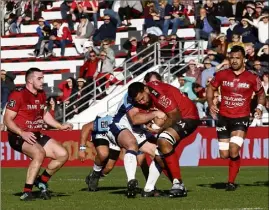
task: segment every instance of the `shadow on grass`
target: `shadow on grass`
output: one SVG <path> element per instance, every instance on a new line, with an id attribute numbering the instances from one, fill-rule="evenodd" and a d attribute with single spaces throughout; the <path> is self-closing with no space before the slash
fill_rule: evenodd
<path id="1" fill-rule="evenodd" d="M 106 187 L 98 187 L 98 190 L 96 191 L 106 191 L 117 190 L 124 189 L 127 187 L 119 186 L 114 186 L 108 187 L 110 186 Z M 83 188 L 79 191 L 88 191 L 88 188 Z"/>
<path id="2" fill-rule="evenodd" d="M 169 190 L 159 190 L 160 196 L 161 197 L 169 197 Z M 122 190 L 110 192 L 111 194 L 126 195 L 126 189 L 124 190 Z M 140 195 L 141 194 L 143 189 L 139 188 L 137 190 L 137 195 Z M 188 193 L 193 191 L 189 190 L 188 189 Z"/>
<path id="3" fill-rule="evenodd" d="M 51 197 L 61 197 L 70 196 L 72 195 L 60 192 L 56 192 L 50 191 L 49 190 Z M 40 191 L 33 191 L 32 193 L 35 198 L 41 197 L 40 196 Z M 16 196 L 20 196 L 24 193 L 20 192 L 17 192 L 19 193 L 15 193 L 12 195 Z"/>
<path id="4" fill-rule="evenodd" d="M 235 186 L 238 187 L 243 186 L 252 187 L 263 186 L 267 186 L 268 188 L 269 184 L 269 181 L 260 181 L 256 182 L 247 184 L 241 183 Z M 227 183 L 214 183 L 210 184 L 200 184 L 197 186 L 202 187 L 210 188 L 219 189 L 225 189 Z"/>

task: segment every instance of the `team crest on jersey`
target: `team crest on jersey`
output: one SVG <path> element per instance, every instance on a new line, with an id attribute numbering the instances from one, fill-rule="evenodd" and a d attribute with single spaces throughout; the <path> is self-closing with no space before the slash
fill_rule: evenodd
<path id="1" fill-rule="evenodd" d="M 14 100 L 10 100 L 8 103 L 8 107 L 12 107 L 11 108 L 15 107 L 16 101 Z"/>
<path id="2" fill-rule="evenodd" d="M 35 100 L 35 104 L 39 104 L 39 100 Z"/>
<path id="3" fill-rule="evenodd" d="M 170 106 L 172 102 L 168 97 L 164 96 L 163 96 L 159 99 L 158 103 L 164 107 L 165 108 L 169 107 Z"/>
<path id="4" fill-rule="evenodd" d="M 159 98 L 160 94 L 160 93 L 151 87 L 148 87 L 151 94 L 152 94 L 157 98 Z"/>

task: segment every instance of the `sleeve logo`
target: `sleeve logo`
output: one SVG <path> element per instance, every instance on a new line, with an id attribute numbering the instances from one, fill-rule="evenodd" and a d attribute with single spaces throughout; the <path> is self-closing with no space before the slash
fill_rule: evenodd
<path id="1" fill-rule="evenodd" d="M 10 100 L 8 103 L 8 107 L 12 107 L 11 108 L 15 107 L 16 101 L 14 100 Z"/>

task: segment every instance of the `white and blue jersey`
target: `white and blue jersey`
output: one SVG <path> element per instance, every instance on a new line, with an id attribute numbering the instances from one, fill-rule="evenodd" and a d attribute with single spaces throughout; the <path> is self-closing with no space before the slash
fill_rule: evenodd
<path id="1" fill-rule="evenodd" d="M 112 122 L 109 126 L 109 128 L 110 132 L 114 135 L 116 140 L 120 132 L 126 129 L 128 129 L 134 136 L 137 140 L 138 145 L 142 145 L 148 138 L 152 137 L 152 134 L 143 129 L 142 125 L 134 126 L 129 120 L 127 114 L 134 106 L 131 102 L 132 101 L 128 98 L 128 94 L 126 93 L 123 98 L 121 102 L 120 102 L 116 112 L 113 118 Z"/>

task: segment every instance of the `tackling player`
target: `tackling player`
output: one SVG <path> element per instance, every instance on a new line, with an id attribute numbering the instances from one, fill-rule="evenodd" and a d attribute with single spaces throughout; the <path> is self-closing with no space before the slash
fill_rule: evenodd
<path id="1" fill-rule="evenodd" d="M 4 122 L 8 129 L 8 140 L 11 148 L 26 155 L 32 159 L 28 168 L 25 185 L 23 190 L 23 194 L 20 198 L 21 200 L 26 201 L 33 200 L 32 189 L 35 182 L 37 186 L 41 191 L 41 197 L 44 199 L 51 199 L 47 189 L 47 183 L 53 174 L 61 168 L 68 159 L 68 154 L 65 148 L 59 143 L 50 137 L 39 133 L 42 129 L 44 122 L 51 126 L 60 130 L 69 130 L 73 128 L 72 124 L 61 124 L 54 119 L 45 109 L 46 103 L 46 96 L 43 90 L 44 76 L 41 70 L 34 68 L 30 68 L 26 73 L 25 79 L 27 84 L 24 88 L 13 91 L 9 97 L 4 118 Z M 35 181 L 42 164 L 45 158 L 50 158 L 52 159 L 40 177 Z"/>
<path id="2" fill-rule="evenodd" d="M 198 113 L 195 104 L 176 88 L 173 86 L 158 81 L 148 82 L 146 86 L 143 83 L 137 82 L 131 84 L 128 89 L 128 94 L 131 100 L 136 106 L 143 105 L 154 107 L 162 111 L 167 115 L 167 119 L 162 127 L 158 130 L 154 130 L 148 126 L 148 130 L 154 133 L 158 133 L 158 141 L 157 139 L 158 149 L 162 155 L 165 163 L 173 179 L 173 186 L 169 193 L 170 197 L 184 196 L 188 195 L 186 189 L 182 181 L 179 165 L 179 160 L 174 150 L 180 141 L 194 132 L 200 123 Z"/>
<path id="3" fill-rule="evenodd" d="M 211 113 L 217 119 L 216 128 L 219 141 L 219 145 L 220 157 L 224 159 L 230 158 L 229 163 L 229 174 L 228 183 L 226 187 L 226 191 L 232 191 L 236 189 L 234 182 L 240 167 L 240 157 L 239 153 L 248 129 L 250 113 L 250 103 L 253 92 L 258 96 L 257 99 L 258 104 L 255 115 L 257 118 L 261 118 L 263 107 L 265 104 L 265 93 L 261 81 L 257 75 L 245 69 L 244 61 L 245 57 L 245 51 L 243 47 L 239 46 L 234 46 L 231 50 L 230 59 L 229 57 L 231 68 L 217 72 L 214 78 L 207 89 L 206 95 Z M 220 87 L 221 93 L 221 101 L 219 110 L 213 102 L 214 92 Z"/>

